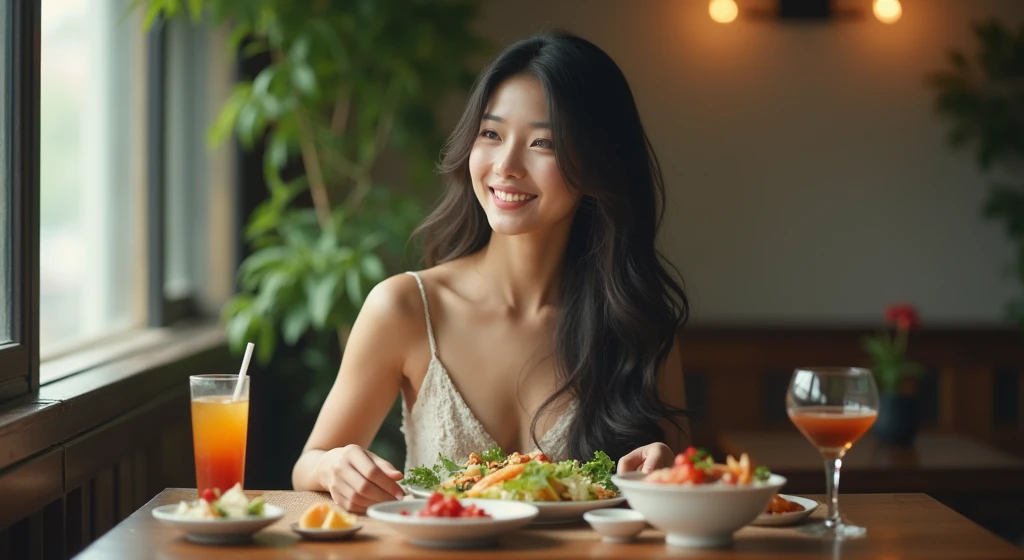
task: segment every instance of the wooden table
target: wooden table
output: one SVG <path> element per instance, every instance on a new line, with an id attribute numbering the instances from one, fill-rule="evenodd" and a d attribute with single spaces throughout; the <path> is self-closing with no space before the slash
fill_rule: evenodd
<path id="1" fill-rule="evenodd" d="M 954 434 L 921 434 L 913 447 L 901 448 L 880 444 L 869 435 L 855 445 L 843 460 L 840 488 L 841 492 L 897 492 L 930 493 L 939 490 L 946 492 L 977 492 L 990 490 L 1000 492 L 1024 492 L 1024 461 L 999 451 L 981 442 Z M 773 471 L 788 477 L 786 491 L 800 493 L 824 493 L 825 475 L 823 461 L 814 447 L 795 429 L 777 432 L 723 432 L 717 440 L 723 452 L 737 456 L 746 451 L 756 463 L 768 465 Z"/>
<path id="2" fill-rule="evenodd" d="M 231 546 L 204 546 L 185 541 L 181 533 L 156 521 L 150 513 L 154 507 L 195 497 L 195 490 L 167 489 L 87 548 L 78 558 L 85 560 L 105 560 L 118 558 L 174 560 L 189 558 L 234 559 L 322 559 L 405 557 L 426 558 L 486 558 L 490 560 L 513 558 L 680 558 L 785 559 L 798 558 L 895 559 L 1011 558 L 1024 559 L 1024 549 L 1016 548 L 923 494 L 849 495 L 844 502 L 846 516 L 868 528 L 867 538 L 839 543 L 803 537 L 793 528 L 744 528 L 736 534 L 735 544 L 727 548 L 710 550 L 684 550 L 666 546 L 661 532 L 648 528 L 634 544 L 605 544 L 583 523 L 560 526 L 532 527 L 502 536 L 498 549 L 469 551 L 424 549 L 412 546 L 387 527 L 363 516 L 364 527 L 352 541 L 321 543 L 300 540 L 288 528 L 309 505 L 328 499 L 326 495 L 308 492 L 268 491 L 263 494 L 268 502 L 286 508 L 287 516 L 255 536 L 250 544 Z M 822 517 L 820 508 L 815 517 Z"/>

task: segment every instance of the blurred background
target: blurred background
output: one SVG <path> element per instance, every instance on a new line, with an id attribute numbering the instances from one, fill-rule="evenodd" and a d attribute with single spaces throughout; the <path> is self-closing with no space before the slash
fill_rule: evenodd
<path id="1" fill-rule="evenodd" d="M 786 419 L 783 396 L 793 367 L 825 363 L 873 367 L 883 390 L 883 423 L 851 454 L 842 489 L 851 492 L 926 492 L 1013 542 L 1024 543 L 1024 177 L 1024 3 L 1017 0 L 518 0 L 362 0 L 349 2 L 264 0 L 48 0 L 39 4 L 39 384 L 58 388 L 82 371 L 201 335 L 217 352 L 174 357 L 190 374 L 234 369 L 246 340 L 256 342 L 246 482 L 249 488 L 290 488 L 290 471 L 337 370 L 348 331 L 369 288 L 388 275 L 419 267 L 419 254 L 407 236 L 441 191 L 433 166 L 477 72 L 505 43 L 556 27 L 582 35 L 608 52 L 627 76 L 664 174 L 668 200 L 659 241 L 664 257 L 680 270 L 693 305 L 690 323 L 680 334 L 694 442 L 719 453 L 744 451 L 790 477 L 792 492 L 824 492 L 819 460 Z M 399 465 L 404 457 L 397 402 L 373 448 Z M 164 457 L 190 457 L 187 413 L 165 427 Z M 141 407 L 153 399 L 132 393 L 124 406 Z M 188 486 L 188 469 L 166 472 Z"/>

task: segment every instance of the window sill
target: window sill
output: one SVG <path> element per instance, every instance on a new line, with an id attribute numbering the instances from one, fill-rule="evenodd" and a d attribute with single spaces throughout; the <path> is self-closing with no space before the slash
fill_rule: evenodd
<path id="1" fill-rule="evenodd" d="M 0 408 L 0 470 L 36 455 L 127 413 L 146 403 L 175 394 L 188 394 L 188 376 L 197 373 L 216 373 L 228 371 L 236 360 L 228 353 L 225 333 L 219 324 L 209 321 L 162 329 L 155 334 L 120 341 L 105 348 L 95 348 L 78 357 L 72 356 L 48 362 L 45 367 L 50 377 L 37 393 Z M 121 349 L 121 354 L 113 358 L 113 350 Z"/>

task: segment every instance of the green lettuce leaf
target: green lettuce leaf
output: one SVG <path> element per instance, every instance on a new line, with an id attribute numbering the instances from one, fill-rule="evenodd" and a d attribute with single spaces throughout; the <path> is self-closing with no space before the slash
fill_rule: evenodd
<path id="1" fill-rule="evenodd" d="M 480 456 L 485 463 L 493 461 L 496 462 L 503 462 L 506 458 L 506 454 L 502 450 L 500 446 L 496 446 L 483 452 Z"/>
<path id="2" fill-rule="evenodd" d="M 601 451 L 595 451 L 593 459 L 583 464 L 581 468 L 582 473 L 590 478 L 592 482 L 601 486 L 608 490 L 618 492 L 617 487 L 612 483 L 611 478 L 615 471 L 615 464 L 605 452 Z"/>
<path id="3" fill-rule="evenodd" d="M 420 466 L 409 470 L 404 478 L 404 482 L 409 485 L 428 489 L 432 489 L 440 484 L 441 481 L 437 473 L 431 468 L 424 466 Z"/>
<path id="4" fill-rule="evenodd" d="M 551 486 L 547 478 L 555 472 L 555 466 L 550 463 L 542 463 L 534 461 L 530 461 L 526 466 L 524 472 L 518 477 L 503 483 L 503 489 L 509 491 L 520 491 L 526 493 L 535 493 Z"/>

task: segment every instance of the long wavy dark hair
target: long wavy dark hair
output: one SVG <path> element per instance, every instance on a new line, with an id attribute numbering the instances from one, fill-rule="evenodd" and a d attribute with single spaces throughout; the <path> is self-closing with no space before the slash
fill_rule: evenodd
<path id="1" fill-rule="evenodd" d="M 656 233 L 664 212 L 664 186 L 658 161 L 645 133 L 627 80 L 613 60 L 596 45 L 564 31 L 534 36 L 507 46 L 481 73 L 469 97 L 466 109 L 444 148 L 439 169 L 448 184 L 440 203 L 413 234 L 422 238 L 425 264 L 429 267 L 478 252 L 488 244 L 492 229 L 474 194 L 468 163 L 486 106 L 497 87 L 512 76 L 529 75 L 539 79 L 546 94 L 557 163 L 564 178 L 583 195 L 571 225 L 561 282 L 561 308 L 555 335 L 556 368 L 561 387 L 540 407 L 530 428 L 537 443 L 536 424 L 543 411 L 567 393 L 578 399 L 579 411 L 569 432 L 569 457 L 585 460 L 601 449 L 616 460 L 638 446 L 663 440 L 665 434 L 658 421 L 666 419 L 677 425 L 686 411 L 664 404 L 657 391 L 659 369 L 672 348 L 676 333 L 686 320 L 689 304 L 675 269 L 665 262 L 655 247 Z"/>

